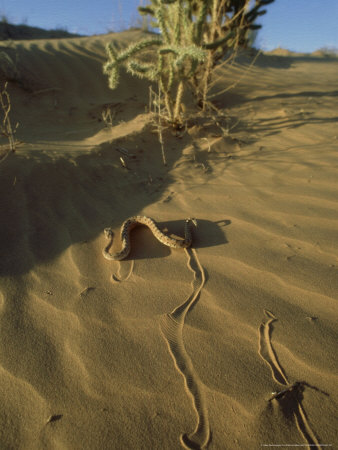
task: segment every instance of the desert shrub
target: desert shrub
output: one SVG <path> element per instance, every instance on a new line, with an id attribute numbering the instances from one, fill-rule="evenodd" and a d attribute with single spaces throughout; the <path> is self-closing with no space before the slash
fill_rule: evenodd
<path id="1" fill-rule="evenodd" d="M 199 106 L 205 108 L 209 86 L 215 66 L 231 51 L 248 44 L 250 31 L 257 29 L 261 26 L 254 23 L 258 16 L 263 14 L 267 11 L 261 8 L 275 0 L 256 0 L 252 7 L 250 0 L 151 0 L 150 5 L 138 8 L 141 15 L 149 15 L 152 19 L 151 26 L 160 32 L 152 37 L 130 45 L 127 49 L 117 52 L 112 44 L 108 44 L 106 48 L 108 60 L 104 65 L 104 71 L 109 77 L 109 86 L 114 89 L 118 84 L 120 67 L 125 66 L 128 72 L 136 76 L 157 82 L 160 91 L 163 95 L 168 121 L 177 127 L 182 123 L 181 110 L 181 104 L 184 90 L 188 85 L 192 88 Z M 144 62 L 142 55 L 151 49 L 155 51 L 155 57 L 152 61 Z"/>

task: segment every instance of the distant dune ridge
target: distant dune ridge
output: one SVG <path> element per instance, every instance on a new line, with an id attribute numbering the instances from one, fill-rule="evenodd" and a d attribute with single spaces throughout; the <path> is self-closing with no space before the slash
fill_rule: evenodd
<path id="1" fill-rule="evenodd" d="M 12 123 L 19 122 L 17 151 L 0 163 L 0 449 L 170 449 L 185 448 L 236 449 L 260 448 L 264 445 L 337 445 L 337 337 L 338 247 L 337 58 L 309 55 L 261 55 L 252 67 L 250 54 L 243 55 L 237 63 L 219 70 L 215 94 L 241 79 L 237 87 L 215 97 L 215 102 L 224 115 L 216 120 L 201 116 L 190 119 L 186 131 L 177 136 L 169 130 L 162 131 L 168 166 L 163 166 L 160 145 L 148 110 L 148 84 L 123 73 L 118 89 L 111 91 L 102 70 L 106 43 L 112 40 L 121 47 L 144 36 L 139 30 L 100 36 L 1 42 L 1 48 L 16 65 L 9 86 Z M 167 233 L 182 236 L 184 218 L 197 217 L 192 250 L 172 250 L 158 242 L 146 227 L 133 229 L 131 256 L 120 262 L 108 261 L 101 255 L 106 242 L 102 229 L 112 227 L 116 237 L 113 250 L 119 249 L 119 229 L 124 219 L 134 215 L 152 216 Z M 194 111 L 190 98 L 186 98 L 187 113 Z M 9 77 L 2 65 L 1 82 Z"/>
<path id="2" fill-rule="evenodd" d="M 23 24 L 17 25 L 9 23 L 5 20 L 1 20 L 0 23 L 0 40 L 18 40 L 41 39 L 66 38 L 79 36 L 78 34 L 72 33 L 62 29 L 48 30 L 42 29 L 38 27 L 34 27 Z"/>

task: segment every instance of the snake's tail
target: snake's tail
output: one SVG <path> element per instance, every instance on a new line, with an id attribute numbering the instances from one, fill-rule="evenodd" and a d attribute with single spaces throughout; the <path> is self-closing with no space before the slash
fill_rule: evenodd
<path id="1" fill-rule="evenodd" d="M 116 283 L 124 281 L 126 281 L 129 279 L 133 272 L 134 266 L 134 260 L 131 260 L 130 268 L 128 273 L 124 276 L 121 276 L 120 272 L 121 266 L 121 264 L 119 264 L 119 268 L 118 269 L 117 274 L 112 274 L 111 277 L 112 281 Z"/>

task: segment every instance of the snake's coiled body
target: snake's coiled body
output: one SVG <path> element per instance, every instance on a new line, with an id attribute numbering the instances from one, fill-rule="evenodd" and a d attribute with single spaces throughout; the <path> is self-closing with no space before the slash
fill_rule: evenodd
<path id="1" fill-rule="evenodd" d="M 192 241 L 191 224 L 197 225 L 196 219 L 185 219 L 184 240 L 172 238 L 163 233 L 158 227 L 155 221 L 151 218 L 144 216 L 133 216 L 124 221 L 121 227 L 121 237 L 122 247 L 121 251 L 113 254 L 109 253 L 109 250 L 113 243 L 113 232 L 111 228 L 105 228 L 104 231 L 106 238 L 110 240 L 109 244 L 102 251 L 104 257 L 109 260 L 124 260 L 129 254 L 131 249 L 130 240 L 130 231 L 138 225 L 146 225 L 152 232 L 155 237 L 163 244 L 172 248 L 187 248 L 191 246 Z"/>

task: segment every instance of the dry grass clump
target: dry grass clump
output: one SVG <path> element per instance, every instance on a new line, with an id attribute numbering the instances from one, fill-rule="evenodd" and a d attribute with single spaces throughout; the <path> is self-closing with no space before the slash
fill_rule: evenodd
<path id="1" fill-rule="evenodd" d="M 5 79 L 7 81 L 18 81 L 20 78 L 20 73 L 17 66 L 17 63 L 13 61 L 13 60 L 9 55 L 9 54 L 4 51 L 0 51 L 0 71 L 1 77 Z"/>
<path id="2" fill-rule="evenodd" d="M 9 114 L 11 110 L 11 103 L 10 96 L 7 90 L 8 83 L 6 82 L 2 91 L 0 91 L 0 104 L 2 116 L 2 120 L 0 126 L 0 132 L 1 136 L 5 137 L 8 143 L 4 145 L 0 145 L 0 162 L 3 162 L 6 157 L 11 153 L 16 152 L 17 142 L 15 138 L 15 134 L 18 127 L 18 122 L 13 129 L 12 127 Z"/>

